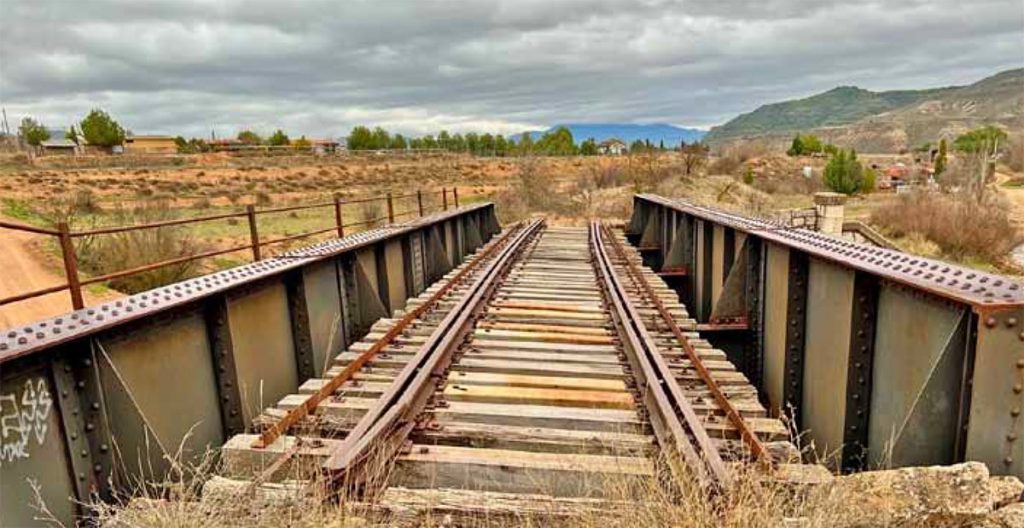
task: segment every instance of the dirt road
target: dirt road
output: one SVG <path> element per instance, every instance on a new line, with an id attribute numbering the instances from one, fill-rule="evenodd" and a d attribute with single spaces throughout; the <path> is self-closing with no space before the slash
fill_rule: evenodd
<path id="1" fill-rule="evenodd" d="M 57 261 L 49 266 L 43 262 L 43 257 L 31 244 L 40 237 L 45 236 L 0 228 L 0 298 L 61 284 L 65 282 Z M 24 324 L 70 311 L 72 309 L 69 294 L 64 291 L 18 302 L 0 307 L 0 330 Z M 86 305 L 93 304 L 114 298 L 115 294 L 94 295 L 84 291 Z"/>

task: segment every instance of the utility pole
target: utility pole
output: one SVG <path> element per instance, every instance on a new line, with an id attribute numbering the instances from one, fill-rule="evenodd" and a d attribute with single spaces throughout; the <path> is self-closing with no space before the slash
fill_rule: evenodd
<path id="1" fill-rule="evenodd" d="M 6 113 L 6 111 L 5 107 L 1 108 L 0 109 L 1 111 L 2 109 L 3 121 L 3 125 L 4 133 L 9 136 L 10 135 L 10 131 Z"/>

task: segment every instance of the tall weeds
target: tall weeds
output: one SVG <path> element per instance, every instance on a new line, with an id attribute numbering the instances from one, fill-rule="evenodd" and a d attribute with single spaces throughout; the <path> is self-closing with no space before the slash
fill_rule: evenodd
<path id="1" fill-rule="evenodd" d="M 962 193 L 948 194 L 922 191 L 901 195 L 893 202 L 880 207 L 873 212 L 871 220 L 891 236 L 900 237 L 920 235 L 936 244 L 944 255 L 960 261 L 970 258 L 980 259 L 997 264 L 1003 261 L 1014 248 L 1024 243 L 1024 237 L 1011 223 L 1009 215 L 1010 207 L 1002 198 L 991 192 L 984 194 L 980 200 Z"/>

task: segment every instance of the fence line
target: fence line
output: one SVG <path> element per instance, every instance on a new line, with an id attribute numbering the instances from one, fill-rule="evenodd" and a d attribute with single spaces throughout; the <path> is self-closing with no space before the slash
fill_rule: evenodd
<path id="1" fill-rule="evenodd" d="M 6 305 L 66 290 L 70 294 L 73 310 L 85 308 L 81 287 L 151 271 L 168 266 L 175 265 L 240 251 L 251 250 L 253 262 L 262 260 L 262 248 L 272 245 L 332 232 L 340 238 L 344 237 L 346 228 L 369 227 L 386 221 L 388 225 L 395 223 L 395 219 L 415 215 L 421 217 L 435 210 L 447 211 L 449 204 L 449 190 L 454 208 L 459 206 L 457 187 L 442 187 L 441 192 L 441 207 L 432 209 L 424 207 L 424 193 L 420 190 L 403 194 L 388 193 L 384 195 L 345 200 L 336 194 L 332 201 L 301 205 L 259 209 L 249 204 L 244 211 L 154 222 L 125 226 L 116 226 L 76 231 L 72 231 L 66 222 L 59 222 L 55 229 L 46 228 L 0 220 L 0 228 L 56 237 L 60 245 L 66 283 L 0 298 L 0 306 Z M 98 276 L 82 279 L 79 271 L 77 254 L 73 241 L 77 238 L 97 236 L 200 223 L 242 217 L 247 219 L 250 235 L 248 244 L 196 254 L 186 255 Z M 257 220 L 260 216 L 302 210 L 333 208 L 334 226 L 276 238 L 260 238 Z M 343 206 L 384 201 L 387 212 L 385 216 L 346 224 L 343 220 Z M 396 214 L 394 200 L 416 198 L 415 206 Z"/>

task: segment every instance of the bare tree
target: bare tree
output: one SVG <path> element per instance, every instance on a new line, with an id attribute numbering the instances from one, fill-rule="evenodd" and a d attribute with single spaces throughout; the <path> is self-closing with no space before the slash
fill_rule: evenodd
<path id="1" fill-rule="evenodd" d="M 694 171 L 698 169 L 706 162 L 708 155 L 708 148 L 704 145 L 700 143 L 694 143 L 689 145 L 683 144 L 680 151 L 681 152 L 684 169 L 686 175 L 691 175 Z"/>

